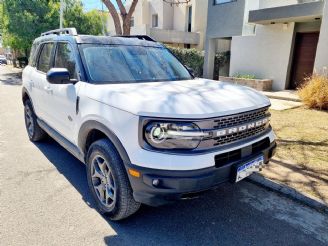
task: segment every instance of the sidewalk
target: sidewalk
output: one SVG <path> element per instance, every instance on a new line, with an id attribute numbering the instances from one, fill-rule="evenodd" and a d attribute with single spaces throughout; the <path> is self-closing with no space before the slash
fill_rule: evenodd
<path id="1" fill-rule="evenodd" d="M 275 99 L 285 100 L 290 101 L 299 102 L 301 101 L 298 95 L 296 90 L 285 90 L 281 91 L 275 91 L 277 92 L 271 91 L 273 92 L 266 91 L 262 91 L 263 94 L 270 98 Z"/>

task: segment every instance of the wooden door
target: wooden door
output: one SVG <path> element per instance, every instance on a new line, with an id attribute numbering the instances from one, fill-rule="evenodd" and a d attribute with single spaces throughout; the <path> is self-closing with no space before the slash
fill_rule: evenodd
<path id="1" fill-rule="evenodd" d="M 315 32 L 311 33 L 297 33 L 296 36 L 295 44 L 293 61 L 292 65 L 290 85 L 290 89 L 297 89 L 303 82 L 306 77 L 311 76 L 313 72 L 316 53 L 319 36 L 319 32 Z"/>

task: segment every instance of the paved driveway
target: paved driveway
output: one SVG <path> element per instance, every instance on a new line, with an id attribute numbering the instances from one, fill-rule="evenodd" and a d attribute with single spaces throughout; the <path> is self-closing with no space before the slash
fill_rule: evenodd
<path id="1" fill-rule="evenodd" d="M 0 245 L 166 245 L 328 245 L 328 217 L 315 211 L 245 181 L 235 185 L 227 185 L 205 194 L 202 199 L 184 201 L 171 205 L 158 208 L 144 207 L 134 216 L 123 222 L 111 222 L 97 213 L 87 187 L 84 166 L 51 139 L 38 144 L 29 143 L 24 127 L 23 118 L 23 109 L 21 101 L 21 87 L 15 78 L 10 80 L 3 74 L 11 72 L 6 68 L 0 66 Z"/>

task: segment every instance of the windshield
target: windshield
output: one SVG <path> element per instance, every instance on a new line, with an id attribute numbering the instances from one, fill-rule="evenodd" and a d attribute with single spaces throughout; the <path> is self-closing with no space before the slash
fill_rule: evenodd
<path id="1" fill-rule="evenodd" d="M 82 52 L 84 57 L 84 61 L 90 78 L 93 82 L 102 83 L 120 83 L 143 82 L 168 81 L 185 80 L 192 79 L 192 77 L 186 68 L 166 49 L 162 47 L 126 46 L 128 45 L 82 45 Z"/>

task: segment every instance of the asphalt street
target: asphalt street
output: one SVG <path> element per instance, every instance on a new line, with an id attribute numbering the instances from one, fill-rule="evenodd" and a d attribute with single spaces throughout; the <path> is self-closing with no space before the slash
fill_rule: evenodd
<path id="1" fill-rule="evenodd" d="M 20 80 L 15 77 L 8 68 L 0 65 L 0 245 L 162 245 L 328 245 L 328 216 L 311 209 L 253 184 L 243 181 L 235 185 L 228 184 L 204 194 L 201 198 L 183 201 L 167 206 L 155 208 L 145 206 L 136 214 L 123 222 L 112 222 L 101 216 L 94 208 L 94 203 L 88 190 L 84 165 L 51 139 L 35 144 L 29 142 L 24 125 Z"/>

